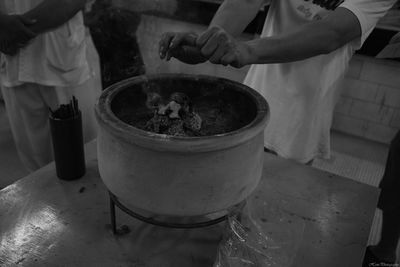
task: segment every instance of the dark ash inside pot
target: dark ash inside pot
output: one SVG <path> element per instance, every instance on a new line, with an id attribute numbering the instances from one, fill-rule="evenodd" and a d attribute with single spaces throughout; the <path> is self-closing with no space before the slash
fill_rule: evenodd
<path id="1" fill-rule="evenodd" d="M 244 92 L 237 90 L 230 84 L 226 83 L 215 84 L 215 81 L 205 82 L 204 80 L 200 83 L 192 79 L 181 79 L 177 80 L 172 78 L 159 80 L 155 79 L 145 83 L 135 85 L 122 91 L 115 96 L 111 103 L 111 108 L 114 114 L 122 121 L 139 129 L 156 133 L 177 136 L 195 137 L 196 136 L 208 136 L 228 133 L 239 129 L 245 126 L 255 119 L 257 112 L 256 105 Z"/>

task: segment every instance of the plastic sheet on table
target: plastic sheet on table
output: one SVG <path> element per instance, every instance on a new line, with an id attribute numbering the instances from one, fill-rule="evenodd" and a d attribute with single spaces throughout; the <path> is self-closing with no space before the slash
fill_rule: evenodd
<path id="1" fill-rule="evenodd" d="M 296 255 L 298 247 L 302 239 L 305 225 L 304 221 L 285 212 L 277 200 L 269 200 L 252 196 L 240 209 L 232 210 L 229 217 L 227 228 L 224 233 L 224 236 L 219 246 L 214 267 L 245 267 L 249 266 L 262 267 L 280 267 L 291 266 Z"/>

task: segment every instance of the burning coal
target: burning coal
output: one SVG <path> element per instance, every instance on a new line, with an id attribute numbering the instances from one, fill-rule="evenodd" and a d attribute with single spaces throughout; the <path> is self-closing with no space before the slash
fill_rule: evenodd
<path id="1" fill-rule="evenodd" d="M 162 97 L 155 92 L 147 93 L 146 107 L 153 110 L 154 115 L 145 125 L 144 130 L 161 134 L 165 134 L 173 136 L 195 136 L 199 135 L 202 123 L 201 117 L 195 112 L 194 112 L 192 104 L 189 98 L 186 94 L 179 92 L 172 93 L 166 103 L 163 103 Z"/>

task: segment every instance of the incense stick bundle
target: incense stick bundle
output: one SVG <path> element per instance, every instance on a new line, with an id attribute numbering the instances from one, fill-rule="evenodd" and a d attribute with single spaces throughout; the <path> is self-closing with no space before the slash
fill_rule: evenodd
<path id="1" fill-rule="evenodd" d="M 53 118 L 60 119 L 67 119 L 75 117 L 79 114 L 79 111 L 78 100 L 77 100 L 74 95 L 68 104 L 61 104 L 59 108 L 58 109 L 54 111 L 50 108 L 49 109 L 50 113 Z"/>

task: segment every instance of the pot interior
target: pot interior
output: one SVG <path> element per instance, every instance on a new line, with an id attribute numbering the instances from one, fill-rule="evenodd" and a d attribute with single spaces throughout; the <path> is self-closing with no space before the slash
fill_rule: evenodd
<path id="1" fill-rule="evenodd" d="M 183 93 L 190 99 L 193 109 L 202 119 L 201 130 L 194 136 L 206 136 L 217 135 L 231 132 L 239 129 L 251 123 L 257 117 L 257 104 L 252 94 L 238 84 L 222 79 L 195 78 L 174 76 L 169 78 L 168 76 L 148 79 L 141 79 L 128 84 L 124 84 L 122 89 L 115 94 L 111 101 L 111 109 L 115 116 L 123 122 L 140 129 L 146 130 L 146 124 L 154 115 L 154 110 L 148 107 L 146 103 L 150 95 L 155 93 L 160 96 L 163 103 L 167 103 L 173 93 Z"/>

